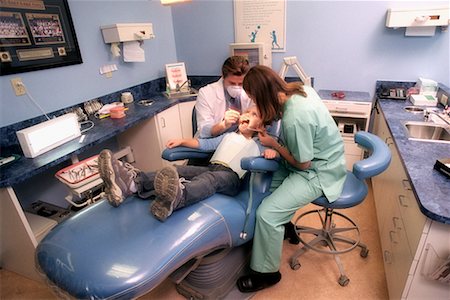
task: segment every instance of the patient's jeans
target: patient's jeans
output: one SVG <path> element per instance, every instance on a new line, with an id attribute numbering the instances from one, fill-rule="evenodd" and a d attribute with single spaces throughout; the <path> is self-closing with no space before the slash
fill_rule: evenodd
<path id="1" fill-rule="evenodd" d="M 180 178 L 186 179 L 187 180 L 181 183 L 184 185 L 184 196 L 180 204 L 177 208 L 190 205 L 207 198 L 218 192 L 226 195 L 233 196 L 237 195 L 240 190 L 240 181 L 239 177 L 234 171 L 227 167 L 217 164 L 211 164 L 207 166 L 175 165 Z M 150 172 L 148 173 L 140 172 L 135 180 L 138 190 L 137 195 L 142 198 L 147 198 L 154 195 L 154 184 L 153 184 L 156 172 Z"/>

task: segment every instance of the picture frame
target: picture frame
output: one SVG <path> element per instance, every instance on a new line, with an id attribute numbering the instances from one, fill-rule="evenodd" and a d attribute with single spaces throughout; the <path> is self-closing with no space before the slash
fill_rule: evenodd
<path id="1" fill-rule="evenodd" d="M 82 59 L 67 0 L 0 0 L 0 76 L 77 64 L 82 64 Z"/>

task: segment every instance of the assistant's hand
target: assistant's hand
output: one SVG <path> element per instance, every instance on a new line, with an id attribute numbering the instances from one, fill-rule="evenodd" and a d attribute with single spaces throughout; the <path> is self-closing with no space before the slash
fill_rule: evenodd
<path id="1" fill-rule="evenodd" d="M 277 158 L 279 153 L 276 150 L 272 149 L 265 149 L 263 153 L 264 158 L 267 159 L 273 159 Z"/>
<path id="2" fill-rule="evenodd" d="M 278 146 L 278 142 L 272 137 L 269 135 L 268 135 L 266 131 L 263 131 L 258 133 L 258 137 L 262 145 L 266 147 L 275 148 Z"/>
<path id="3" fill-rule="evenodd" d="M 224 121 L 225 127 L 228 128 L 230 127 L 237 122 L 240 118 L 240 114 L 238 111 L 231 109 L 230 109 L 225 112 Z"/>
<path id="4" fill-rule="evenodd" d="M 166 147 L 170 149 L 176 147 L 180 146 L 183 140 L 181 139 L 172 139 L 174 140 L 169 140 L 166 145 Z"/>

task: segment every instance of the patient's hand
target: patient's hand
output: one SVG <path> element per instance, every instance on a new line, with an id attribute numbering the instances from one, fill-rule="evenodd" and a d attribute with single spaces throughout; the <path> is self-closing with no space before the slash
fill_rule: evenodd
<path id="1" fill-rule="evenodd" d="M 276 159 L 274 158 L 278 157 L 278 152 L 276 150 L 272 149 L 265 149 L 263 153 L 264 158 L 267 159 Z"/>
<path id="2" fill-rule="evenodd" d="M 183 140 L 184 139 L 172 139 L 174 140 L 169 140 L 166 145 L 166 147 L 170 149 L 176 147 L 180 146 L 182 144 Z"/>

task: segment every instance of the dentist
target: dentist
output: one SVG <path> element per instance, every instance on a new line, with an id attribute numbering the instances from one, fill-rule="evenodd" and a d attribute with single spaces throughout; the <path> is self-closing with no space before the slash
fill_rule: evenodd
<path id="1" fill-rule="evenodd" d="M 236 131 L 238 125 L 238 121 L 241 113 L 247 110 L 253 103 L 242 88 L 242 84 L 245 76 L 249 69 L 249 62 L 245 57 L 239 56 L 233 56 L 226 59 L 222 67 L 222 77 L 216 82 L 210 84 L 200 89 L 195 106 L 197 121 L 197 130 L 199 137 L 204 138 L 214 137 L 226 132 Z"/>

